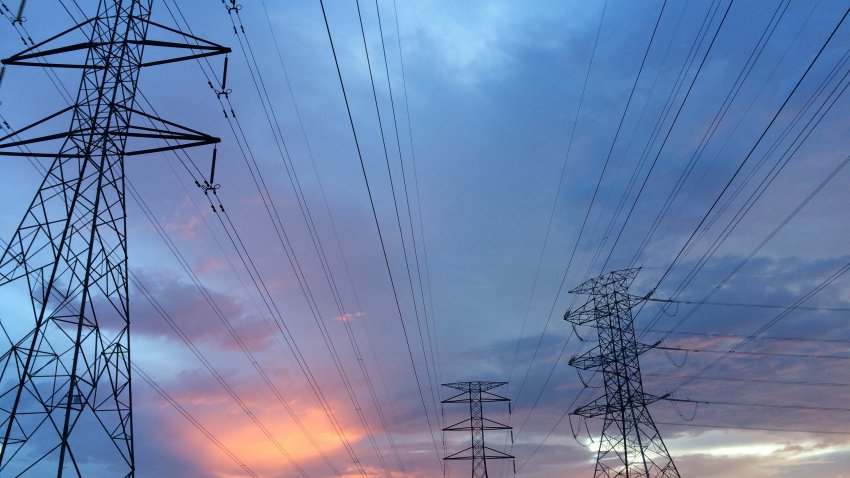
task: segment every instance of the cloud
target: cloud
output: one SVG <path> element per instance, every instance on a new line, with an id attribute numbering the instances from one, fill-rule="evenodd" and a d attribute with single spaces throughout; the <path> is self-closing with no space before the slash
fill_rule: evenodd
<path id="1" fill-rule="evenodd" d="M 182 331 L 194 341 L 224 350 L 235 350 L 240 347 L 229 331 L 228 327 L 237 335 L 239 340 L 247 347 L 254 350 L 265 348 L 270 342 L 272 336 L 268 320 L 241 298 L 237 298 L 216 290 L 205 284 L 208 301 L 194 284 L 163 271 L 158 272 L 136 271 L 136 278 L 150 293 Z M 138 294 L 133 303 L 137 305 L 134 310 L 135 318 L 133 328 L 134 333 L 177 339 L 175 332 L 138 289 Z"/>
<path id="2" fill-rule="evenodd" d="M 481 84 L 510 77 L 528 50 L 551 49 L 563 46 L 565 35 L 582 33 L 592 22 L 588 18 L 599 13 L 591 9 L 581 10 L 580 14 L 559 25 L 561 29 L 556 36 L 547 28 L 553 17 L 552 10 L 560 8 L 557 4 L 544 3 L 520 5 L 509 1 L 480 3 L 449 3 L 438 6 L 433 2 L 422 2 L 408 5 L 400 9 L 401 21 L 405 27 L 403 40 L 409 55 L 423 57 L 427 61 L 433 62 L 436 72 L 446 80 L 467 87 L 477 87 Z"/>

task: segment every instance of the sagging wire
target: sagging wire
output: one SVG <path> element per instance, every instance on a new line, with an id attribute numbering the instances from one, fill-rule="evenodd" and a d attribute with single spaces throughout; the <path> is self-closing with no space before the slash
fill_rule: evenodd
<path id="1" fill-rule="evenodd" d="M 683 367 L 686 363 L 688 359 L 689 355 L 689 350 L 680 350 L 684 352 L 684 357 L 681 362 L 682 363 L 677 363 L 674 359 L 670 352 L 671 349 L 666 347 L 655 347 L 661 349 L 664 353 L 668 360 L 674 367 L 679 368 Z"/>
<path id="2" fill-rule="evenodd" d="M 674 317 L 678 314 L 680 302 L 674 302 L 675 306 L 675 308 L 672 313 L 667 311 L 667 307 L 662 307 L 661 312 L 665 315 L 669 317 Z"/>
<path id="3" fill-rule="evenodd" d="M 576 324 L 571 322 L 572 329 L 574 334 L 578 339 L 581 342 L 585 342 L 585 338 L 584 338 L 578 333 Z"/>
<path id="4" fill-rule="evenodd" d="M 690 422 L 694 420 L 697 414 L 698 410 L 699 402 L 688 399 L 679 400 L 675 399 L 669 399 L 675 411 L 680 418 L 686 422 Z M 693 403 L 694 406 L 692 414 L 688 417 L 684 415 L 677 404 L 677 402 L 682 402 Z"/>
<path id="5" fill-rule="evenodd" d="M 585 380 L 585 379 L 582 375 L 580 369 L 576 368 L 576 373 L 579 379 L 585 388 L 588 388 L 597 389 L 601 388 L 601 385 L 597 385 L 595 386 L 590 384 L 589 380 Z"/>
<path id="6" fill-rule="evenodd" d="M 584 446 L 588 446 L 594 444 L 595 440 L 593 439 L 588 426 L 587 421 L 585 417 L 579 415 L 569 414 L 568 419 L 572 435 L 575 441 L 580 444 Z M 581 432 L 581 425 L 583 425 L 585 429 L 588 439 L 589 443 L 585 444 L 579 440 L 579 433 L 576 432 L 575 427 L 573 421 L 573 417 L 576 417 L 580 420 L 579 425 L 579 432 Z"/>

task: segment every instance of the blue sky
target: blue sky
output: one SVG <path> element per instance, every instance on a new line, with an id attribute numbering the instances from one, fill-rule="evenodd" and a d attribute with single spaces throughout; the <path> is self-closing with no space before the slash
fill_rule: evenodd
<path id="1" fill-rule="evenodd" d="M 221 74 L 221 57 L 143 70 L 139 87 L 161 117 L 223 138 L 218 153 L 219 197 L 277 308 L 270 313 L 214 211 L 173 154 L 127 158 L 127 177 L 221 312 L 214 312 L 135 200 L 128 201 L 130 268 L 284 447 L 313 476 L 359 476 L 274 323 L 279 311 L 370 476 L 440 476 L 441 424 L 463 414 L 433 403 L 447 396 L 437 381 L 507 380 L 514 414 L 494 405 L 492 418 L 514 425 L 518 476 L 590 476 L 600 423 L 559 418 L 600 392 L 584 388 L 567 359 L 590 348 L 560 319 L 574 298 L 565 291 L 604 271 L 640 265 L 633 293 L 696 302 L 790 306 L 850 262 L 850 225 L 845 217 L 850 99 L 845 93 L 850 25 L 844 24 L 816 56 L 850 5 L 838 0 L 813 2 L 749 1 L 437 2 L 378 1 L 387 57 L 386 69 L 374 1 L 359 2 L 377 96 L 373 93 L 355 1 L 326 2 L 325 7 L 399 303 L 397 308 L 319 2 L 243 2 L 237 18 L 217 1 L 177 1 L 194 34 L 229 47 L 230 123 L 203 73 Z M 708 477 L 846 476 L 850 449 L 842 408 L 850 381 L 843 356 L 848 356 L 846 312 L 850 301 L 847 278 L 840 275 L 795 310 L 719 305 L 646 305 L 635 318 L 643 340 L 686 349 L 731 350 L 778 315 L 780 320 L 739 350 L 774 355 L 734 354 L 680 389 L 679 385 L 719 356 L 713 352 L 646 352 L 642 361 L 646 391 L 709 404 L 653 403 L 651 410 L 682 475 Z M 134 361 L 261 477 L 297 476 L 293 468 L 134 287 L 131 295 Z M 134 397 L 138 476 L 240 476 L 239 468 L 138 377 Z M 67 104 L 41 70 L 10 66 L 0 87 L 0 114 L 16 129 Z M 39 182 L 36 170 L 24 159 L 6 158 L 0 195 L 0 237 L 10 237 Z M 28 2 L 25 27 L 37 41 L 72 23 L 57 0 Z M 324 460 L 296 425 L 233 337 L 238 336 L 327 455 Z M 172 0 L 155 0 L 152 17 L 162 24 L 186 28 Z M 22 315 L 20 289 L 2 287 L 1 318 Z M 4 58 L 22 49 L 14 28 L 3 25 L 0 53 Z M 301 209 L 305 203 L 327 257 L 326 274 Z M 212 148 L 187 150 L 193 164 L 206 172 Z M 74 71 L 58 74 L 71 91 L 79 81 Z M 447 436 L 447 452 L 465 446 L 462 437 Z M 314 315 L 298 280 L 309 286 L 317 308 Z M 449 476 L 465 476 L 467 463 L 452 463 Z M 297 276 L 286 255 L 289 246 L 301 269 Z M 505 435 L 494 434 L 494 446 L 505 448 Z M 243 51 L 248 40 L 259 69 Z M 385 157 L 376 102 L 388 147 Z M 490 475 L 510 475 L 497 463 Z M 300 196 L 286 169 L 297 175 Z M 338 286 L 338 307 L 328 277 Z M 422 401 L 436 436 L 430 435 Z M 245 31 L 234 36 L 232 20 Z"/>

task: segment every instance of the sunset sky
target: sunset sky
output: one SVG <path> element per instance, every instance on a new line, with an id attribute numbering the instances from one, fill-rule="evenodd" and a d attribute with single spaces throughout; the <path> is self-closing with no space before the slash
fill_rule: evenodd
<path id="1" fill-rule="evenodd" d="M 438 384 L 471 380 L 508 381 L 500 390 L 513 404 L 486 404 L 484 416 L 513 426 L 514 445 L 504 431 L 487 432 L 488 445 L 516 456 L 517 477 L 592 477 L 602 419 L 583 421 L 567 413 L 603 394 L 599 377 L 568 366 L 569 359 L 594 347 L 595 329 L 570 327 L 561 317 L 585 299 L 567 291 L 606 271 L 641 266 L 630 292 L 678 303 L 650 301 L 635 310 L 635 328 L 644 344 L 661 344 L 640 357 L 646 393 L 678 399 L 653 403 L 649 409 L 682 476 L 708 478 L 850 477 L 850 248 L 850 93 L 850 0 L 444 1 L 332 0 L 320 1 L 242 0 L 238 13 L 217 0 L 154 0 L 152 20 L 229 47 L 226 99 L 211 92 L 208 77 L 219 87 L 223 57 L 151 67 L 141 72 L 137 102 L 141 110 L 221 138 L 217 154 L 218 195 L 205 196 L 193 181 L 208 175 L 212 146 L 126 158 L 133 362 L 133 395 L 137 477 L 249 477 L 240 462 L 260 477 L 440 477 L 444 456 L 469 446 L 467 434 L 439 431 L 467 417 L 464 405 L 439 405 L 451 392 Z M 62 85 L 74 95 L 80 71 L 60 71 L 53 81 L 39 68 L 7 67 L 0 88 L 0 116 L 15 130 L 67 106 Z M 39 171 L 25 158 L 1 158 L 0 239 L 11 237 L 39 184 Z M 71 26 L 96 10 L 95 0 L 36 0 L 27 2 L 24 27 L 36 42 Z M 19 284 L 0 287 L 0 320 L 13 331 L 26 331 L 28 299 Z M 0 57 L 23 50 L 18 30 L 0 19 Z M 488 461 L 491 478 L 513 476 L 511 462 Z M 470 462 L 450 462 L 447 476 L 468 476 Z"/>

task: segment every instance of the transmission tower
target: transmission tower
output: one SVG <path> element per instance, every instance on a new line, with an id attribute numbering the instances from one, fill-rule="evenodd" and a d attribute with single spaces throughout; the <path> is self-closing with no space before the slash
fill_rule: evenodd
<path id="1" fill-rule="evenodd" d="M 663 398 L 644 393 L 638 356 L 657 345 L 644 345 L 636 341 L 631 309 L 646 299 L 628 294 L 628 288 L 640 269 L 626 269 L 605 274 L 587 281 L 569 292 L 589 295 L 587 302 L 576 310 L 568 311 L 563 318 L 575 325 L 589 325 L 597 329 L 598 345 L 587 352 L 570 360 L 570 365 L 582 370 L 601 371 L 604 385 L 604 395 L 574 410 L 573 414 L 587 418 L 604 417 L 595 470 L 594 477 L 657 478 L 680 477 L 679 473 L 646 406 Z"/>
<path id="2" fill-rule="evenodd" d="M 444 460 L 472 460 L 472 478 L 488 478 L 487 459 L 513 459 L 514 457 L 489 447 L 485 445 L 485 430 L 511 430 L 512 427 L 483 417 L 483 403 L 488 402 L 509 402 L 508 398 L 496 394 L 489 391 L 508 383 L 504 382 L 474 381 L 476 382 L 462 382 L 443 384 L 444 386 L 461 392 L 441 402 L 445 403 L 469 403 L 470 418 L 457 423 L 443 429 L 445 431 L 469 431 L 471 435 L 471 446 L 456 453 L 446 456 Z"/>
<path id="3" fill-rule="evenodd" d="M 101 0 L 93 17 L 7 59 L 2 64 L 79 69 L 83 74 L 74 104 L 0 139 L 0 155 L 51 158 L 44 179 L 0 258 L 0 287 L 15 283 L 31 297 L 14 317 L 3 317 L 2 328 L 12 346 L 0 358 L 0 476 L 135 476 L 129 333 L 128 270 L 124 160 L 128 156 L 216 143 L 219 139 L 139 111 L 134 103 L 140 68 L 224 53 L 231 50 L 150 21 L 152 0 Z M 65 124 L 42 136 L 34 132 L 52 127 L 57 121 Z M 153 60 L 142 61 L 146 49 L 158 55 Z"/>

